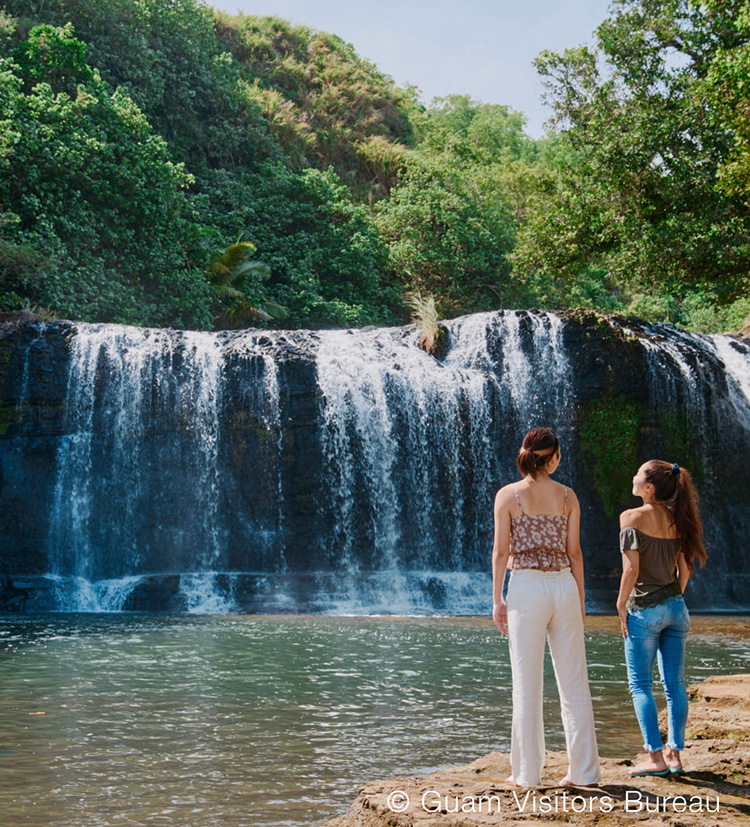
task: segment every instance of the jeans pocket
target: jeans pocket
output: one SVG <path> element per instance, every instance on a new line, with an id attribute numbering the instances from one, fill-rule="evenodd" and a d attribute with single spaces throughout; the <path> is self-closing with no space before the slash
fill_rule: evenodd
<path id="1" fill-rule="evenodd" d="M 668 605 L 670 609 L 670 624 L 676 629 L 687 634 L 691 626 L 691 622 L 688 610 L 684 601 L 684 599 L 681 595 L 673 598 L 668 601 Z"/>
<path id="2" fill-rule="evenodd" d="M 689 614 L 687 608 L 683 606 L 683 610 L 679 616 L 676 625 L 681 632 L 688 633 L 691 627 L 691 622 Z"/>
<path id="3" fill-rule="evenodd" d="M 631 610 L 628 611 L 629 621 L 632 618 L 635 625 L 650 631 L 657 631 L 664 626 L 665 618 L 665 614 L 663 606 L 655 606 L 646 608 Z"/>

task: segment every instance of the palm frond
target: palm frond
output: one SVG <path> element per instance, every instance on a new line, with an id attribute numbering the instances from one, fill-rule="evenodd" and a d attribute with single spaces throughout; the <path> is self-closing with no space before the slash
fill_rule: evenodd
<path id="1" fill-rule="evenodd" d="M 289 310 L 287 307 L 272 301 L 267 301 L 260 304 L 258 307 L 272 318 L 278 320 L 283 320 L 289 318 Z"/>

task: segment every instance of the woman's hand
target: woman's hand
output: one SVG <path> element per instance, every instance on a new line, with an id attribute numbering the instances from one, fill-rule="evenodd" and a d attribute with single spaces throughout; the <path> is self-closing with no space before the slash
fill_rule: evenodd
<path id="1" fill-rule="evenodd" d="M 618 602 L 617 607 L 618 614 L 620 619 L 621 627 L 623 638 L 626 638 L 628 635 L 628 626 L 627 621 L 628 613 L 625 605 Z"/>
<path id="2" fill-rule="evenodd" d="M 492 558 L 493 621 L 503 634 L 507 634 L 507 610 L 505 601 L 502 596 L 508 561 L 511 529 L 511 503 L 514 499 L 512 486 L 506 486 L 497 492 L 494 505 L 494 536 Z"/>
<path id="3" fill-rule="evenodd" d="M 623 549 L 622 555 L 623 567 L 623 573 L 621 579 L 619 592 L 616 604 L 624 639 L 628 636 L 628 627 L 627 622 L 628 614 L 626 605 L 638 578 L 640 565 L 638 549 Z M 622 524 L 632 520 L 629 516 L 632 512 L 624 512 L 621 516 L 621 528 L 626 527 Z"/>
<path id="4" fill-rule="evenodd" d="M 498 603 L 494 603 L 493 610 L 493 620 L 498 629 L 504 634 L 508 634 L 507 617 L 507 607 L 504 599 Z"/>

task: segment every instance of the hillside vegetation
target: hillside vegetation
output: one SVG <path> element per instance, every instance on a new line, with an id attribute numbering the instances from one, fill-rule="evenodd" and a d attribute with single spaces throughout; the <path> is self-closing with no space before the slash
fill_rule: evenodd
<path id="1" fill-rule="evenodd" d="M 554 121 L 543 140 L 527 137 L 521 112 L 455 95 L 422 104 L 415 88 L 402 88 L 338 37 L 272 17 L 232 16 L 194 0 L 1 0 L 0 10 L 0 311 L 34 307 L 39 313 L 78 319 L 204 329 L 252 325 L 315 327 L 397 323 L 408 319 L 414 296 L 432 297 L 441 317 L 504 307 L 589 308 L 673 321 L 703 331 L 738 329 L 750 310 L 750 1 L 616 0 L 589 45 L 540 55 L 536 64 L 544 79 Z"/>

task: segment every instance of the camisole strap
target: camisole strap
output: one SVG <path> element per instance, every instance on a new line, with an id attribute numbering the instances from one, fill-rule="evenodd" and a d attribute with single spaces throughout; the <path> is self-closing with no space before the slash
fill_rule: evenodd
<path id="1" fill-rule="evenodd" d="M 564 493 L 565 497 L 564 502 L 564 508 L 563 515 L 564 517 L 567 513 L 568 490 L 565 486 Z"/>
<path id="2" fill-rule="evenodd" d="M 524 512 L 517 490 L 515 486 L 513 486 L 514 493 L 518 504 L 522 514 Z"/>

